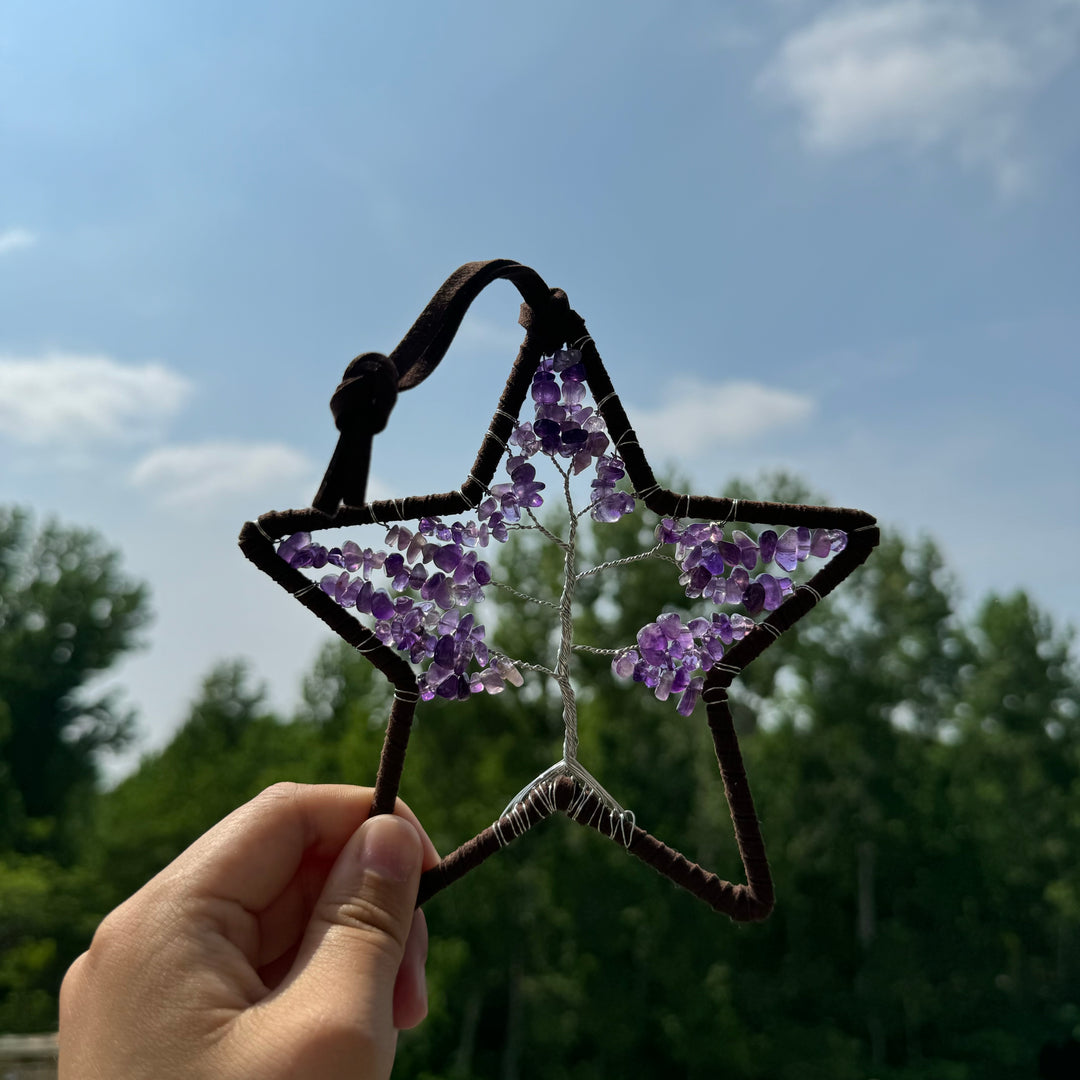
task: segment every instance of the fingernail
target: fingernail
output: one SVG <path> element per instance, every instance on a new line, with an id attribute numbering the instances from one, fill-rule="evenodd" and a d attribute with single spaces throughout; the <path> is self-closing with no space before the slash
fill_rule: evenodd
<path id="1" fill-rule="evenodd" d="M 401 818 L 386 813 L 370 819 L 361 826 L 358 859 L 363 868 L 387 880 L 403 883 L 409 879 L 420 858 L 420 845 L 418 836 L 412 826 Z"/>

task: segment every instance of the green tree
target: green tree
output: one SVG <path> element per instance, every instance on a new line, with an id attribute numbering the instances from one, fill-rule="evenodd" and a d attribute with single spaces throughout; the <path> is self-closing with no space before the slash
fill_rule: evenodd
<path id="1" fill-rule="evenodd" d="M 1076 959 L 1080 933 L 1080 876 L 1075 855 L 1080 846 L 1080 686 L 1071 653 L 1072 635 L 1060 632 L 1023 592 L 1004 597 L 990 596 L 980 606 L 972 625 L 973 652 L 956 717 L 944 790 L 950 813 L 963 824 L 965 842 L 955 859 L 969 861 L 963 876 L 980 875 L 981 887 L 965 896 L 967 916 L 980 938 L 982 967 L 972 965 L 970 977 L 980 974 L 993 991 L 984 995 L 977 1039 L 1000 1055 L 1024 1055 L 1031 1043 L 1065 1031 L 1080 1020 L 1080 966 Z M 973 853 L 977 853 L 978 866 L 969 865 Z"/>
<path id="2" fill-rule="evenodd" d="M 6 842 L 18 851 L 45 853 L 69 862 L 73 854 L 72 836 L 98 779 L 98 755 L 123 745 L 131 734 L 133 719 L 111 695 L 88 696 L 85 685 L 138 644 L 138 635 L 149 619 L 146 589 L 121 574 L 119 553 L 108 548 L 96 533 L 48 522 L 38 530 L 26 510 L 0 508 L 0 781 L 4 786 L 2 802 L 8 813 Z"/>
<path id="3" fill-rule="evenodd" d="M 748 982 L 751 998 L 764 1006 L 779 993 L 805 1064 L 809 1058 L 825 1074 L 839 1045 L 853 1049 L 836 1075 L 857 1075 L 868 1067 L 878 1072 L 922 1054 L 923 1029 L 941 1003 L 933 991 L 947 983 L 948 948 L 932 947 L 928 932 L 935 924 L 933 877 L 949 880 L 949 850 L 939 842 L 949 829 L 941 804 L 936 760 L 939 728 L 954 708 L 965 639 L 954 615 L 951 584 L 942 574 L 940 554 L 928 540 L 913 545 L 888 535 L 868 563 L 844 589 L 778 647 L 783 670 L 771 705 L 773 724 L 749 749 L 763 816 L 767 822 L 780 904 L 766 931 L 766 954 L 785 971 L 781 988 L 764 978 L 769 962 L 762 956 Z M 832 1032 L 833 1041 L 814 1038 L 822 1030 Z"/>
<path id="4" fill-rule="evenodd" d="M 255 682 L 245 661 L 221 661 L 206 676 L 184 722 L 166 747 L 144 758 L 137 770 L 99 800 L 96 822 L 97 837 L 89 856 L 102 880 L 107 882 L 113 903 L 118 903 L 171 861 L 200 835 L 242 803 L 279 779 L 307 780 L 314 747 L 303 728 L 283 724 L 265 705 L 265 687 Z"/>
<path id="5" fill-rule="evenodd" d="M 58 985 L 71 961 L 85 948 L 107 904 L 107 891 L 98 875 L 82 866 L 65 867 L 42 855 L 26 855 L 10 852 L 0 853 L 0 1032 L 42 1032 L 56 1029 Z"/>
<path id="6" fill-rule="evenodd" d="M 0 1031 L 46 1030 L 55 1024 L 57 989 L 66 965 L 84 947 L 103 908 L 100 881 L 77 863 L 87 836 L 101 753 L 122 746 L 131 732 L 132 718 L 111 696 L 90 696 L 85 686 L 134 646 L 149 615 L 145 588 L 128 580 L 120 571 L 120 557 L 95 533 L 49 522 L 37 530 L 27 511 L 0 508 Z"/>

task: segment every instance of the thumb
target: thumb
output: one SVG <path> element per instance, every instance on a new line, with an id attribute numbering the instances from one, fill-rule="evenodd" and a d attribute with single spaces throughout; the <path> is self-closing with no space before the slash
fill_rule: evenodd
<path id="1" fill-rule="evenodd" d="M 394 988 L 413 918 L 423 856 L 421 839 L 411 823 L 391 813 L 368 819 L 346 843 L 327 878 L 321 895 L 315 906 L 285 994 L 296 1003 L 298 998 L 319 1020 L 337 1053 L 368 1055 L 382 1063 L 388 1076 L 396 1042 L 393 1014 Z"/>

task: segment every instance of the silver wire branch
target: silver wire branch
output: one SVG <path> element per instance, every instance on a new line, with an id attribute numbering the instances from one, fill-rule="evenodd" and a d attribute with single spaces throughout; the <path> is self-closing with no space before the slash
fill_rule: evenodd
<path id="1" fill-rule="evenodd" d="M 490 584 L 504 590 L 525 601 L 552 608 L 557 610 L 559 605 L 552 601 L 543 599 L 524 593 L 505 583 L 493 579 Z"/>
<path id="2" fill-rule="evenodd" d="M 665 545 L 659 541 L 653 548 L 648 551 L 616 560 L 612 560 L 593 567 L 577 575 L 579 580 L 607 569 L 629 565 L 639 561 L 651 558 L 661 558 L 674 563 L 675 560 L 660 553 Z"/>
<path id="3" fill-rule="evenodd" d="M 501 816 L 510 816 L 510 827 L 515 837 L 528 826 L 518 819 L 522 802 L 534 793 L 549 810 L 553 810 L 551 782 L 556 778 L 565 774 L 578 784 L 578 791 L 567 813 L 579 821 L 590 796 L 599 804 L 592 815 L 602 814 L 604 808 L 611 813 L 611 837 L 618 833 L 628 847 L 633 835 L 634 819 L 577 760 L 578 746 L 576 699 L 570 676 L 571 659 L 576 647 L 573 641 L 573 602 L 577 580 L 610 566 L 624 565 L 637 559 L 616 560 L 580 575 L 575 574 L 578 519 L 590 511 L 595 502 L 576 514 L 571 489 L 571 472 L 552 457 L 554 466 L 563 479 L 563 490 L 569 517 L 568 536 L 563 540 L 542 524 L 531 508 L 524 508 L 532 524 L 516 523 L 516 528 L 537 530 L 564 553 L 564 577 L 562 593 L 557 604 L 532 596 L 499 582 L 491 583 L 526 601 L 558 609 L 560 620 L 560 633 L 554 671 L 542 666 L 506 659 L 523 669 L 535 671 L 552 677 L 559 687 L 563 705 L 564 738 L 562 758 L 535 778 L 511 799 Z M 497 821 L 496 834 L 501 846 L 507 841 Z M 652 557 L 658 552 L 654 551 L 636 558 Z M 581 646 L 582 651 L 600 651 Z"/>
<path id="4" fill-rule="evenodd" d="M 503 816 L 515 813 L 515 808 L 534 791 L 541 790 L 556 777 L 566 775 L 578 783 L 580 791 L 569 811 L 571 817 L 578 817 L 590 795 L 611 813 L 613 834 L 617 828 L 625 844 L 629 844 L 633 831 L 634 819 L 577 759 L 579 742 L 577 728 L 576 697 L 570 677 L 570 662 L 574 650 L 591 650 L 591 647 L 577 647 L 573 641 L 573 599 L 579 575 L 575 574 L 577 528 L 578 518 L 574 511 L 569 472 L 560 469 L 564 479 L 564 495 L 570 516 L 567 540 L 563 543 L 541 527 L 542 531 L 564 550 L 564 584 L 558 607 L 560 614 L 560 639 L 554 672 L 548 672 L 559 686 L 563 702 L 564 738 L 562 759 L 537 776 L 512 798 L 503 812 Z M 535 665 L 532 670 L 544 670 Z"/>
<path id="5" fill-rule="evenodd" d="M 540 531 L 543 535 L 562 549 L 567 549 L 568 545 L 572 540 L 565 541 L 554 534 L 543 525 L 536 516 L 531 508 L 526 507 L 526 512 L 534 523 L 533 527 Z"/>
<path id="6" fill-rule="evenodd" d="M 564 583 L 559 605 L 561 632 L 555 668 L 557 681 L 563 698 L 563 714 L 565 733 L 563 758 L 567 761 L 576 761 L 578 744 L 576 708 L 576 700 L 570 678 L 570 662 L 573 645 L 573 618 L 572 607 L 577 578 L 575 572 L 577 521 L 573 515 L 569 489 L 569 479 L 565 483 L 567 503 L 571 513 L 567 541 L 564 550 Z"/>
<path id="7" fill-rule="evenodd" d="M 625 649 L 608 649 L 579 644 L 573 644 L 573 650 L 577 652 L 582 652 L 602 656 L 616 656 L 628 650 Z"/>
<path id="8" fill-rule="evenodd" d="M 536 672 L 556 679 L 556 672 L 551 669 L 539 664 L 528 662 L 511 657 L 503 653 L 493 651 L 489 655 L 492 660 L 497 660 L 501 659 L 506 661 L 518 668 Z"/>

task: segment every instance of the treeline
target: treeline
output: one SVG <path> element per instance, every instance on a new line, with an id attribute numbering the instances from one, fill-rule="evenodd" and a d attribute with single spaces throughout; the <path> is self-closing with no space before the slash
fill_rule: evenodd
<path id="1" fill-rule="evenodd" d="M 736 720 L 776 879 L 778 908 L 763 925 L 736 926 L 657 876 L 609 840 L 555 817 L 431 901 L 430 1019 L 401 1040 L 397 1075 L 446 1078 L 651 1076 L 943 1080 L 1037 1076 L 1039 1047 L 1080 1031 L 1080 693 L 1070 639 L 1022 594 L 989 597 L 964 616 L 935 543 L 888 535 L 867 566 L 736 681 Z M 109 701 L 86 702 L 78 688 L 135 642 L 146 617 L 146 596 L 120 574 L 115 555 L 88 534 L 53 527 L 36 534 L 23 514 L 7 512 L 0 522 L 0 1031 L 44 1030 L 54 1026 L 58 980 L 102 916 L 224 814 L 274 780 L 373 782 L 389 695 L 379 676 L 353 651 L 329 642 L 306 678 L 296 716 L 276 717 L 244 664 L 226 661 L 212 672 L 175 739 L 111 792 L 100 791 L 93 764 L 102 750 L 123 740 L 131 724 Z M 690 719 L 611 677 L 606 658 L 583 656 L 578 685 L 582 761 L 646 829 L 736 881 L 740 871 L 715 760 L 700 712 Z M 563 729 L 554 688 L 531 676 L 525 689 L 420 709 L 401 789 L 444 853 L 490 822 L 516 790 L 558 757 Z M 673 576 L 641 562 L 582 582 L 579 640 L 623 645 L 662 610 L 685 606 Z M 552 629 L 542 609 L 500 592 L 496 636 L 510 655 L 539 656 Z M 558 552 L 522 539 L 502 569 L 524 593 L 551 596 Z M 651 523 L 634 516 L 596 531 L 594 559 L 621 558 L 648 546 Z M 773 497 L 806 501 L 791 481 L 778 481 Z"/>

